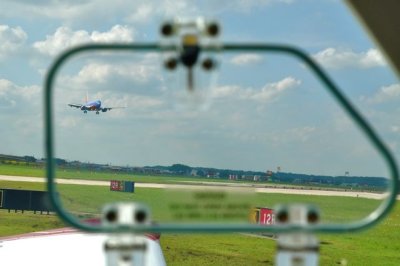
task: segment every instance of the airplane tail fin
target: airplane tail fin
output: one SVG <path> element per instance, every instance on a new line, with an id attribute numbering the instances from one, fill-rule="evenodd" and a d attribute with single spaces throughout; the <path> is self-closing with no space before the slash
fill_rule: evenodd
<path id="1" fill-rule="evenodd" d="M 88 94 L 88 92 L 86 92 L 86 96 L 85 103 L 88 103 L 89 99 Z"/>

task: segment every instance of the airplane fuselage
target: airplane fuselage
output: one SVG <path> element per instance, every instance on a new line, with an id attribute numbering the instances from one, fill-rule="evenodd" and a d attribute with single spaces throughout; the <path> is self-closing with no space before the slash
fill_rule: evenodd
<path id="1" fill-rule="evenodd" d="M 101 101 L 99 100 L 95 100 L 97 101 L 92 101 L 87 103 L 81 107 L 81 110 L 86 111 L 98 111 L 102 110 L 101 107 Z"/>

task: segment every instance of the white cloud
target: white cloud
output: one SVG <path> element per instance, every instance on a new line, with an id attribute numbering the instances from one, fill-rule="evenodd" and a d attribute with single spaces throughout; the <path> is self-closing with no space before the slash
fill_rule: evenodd
<path id="1" fill-rule="evenodd" d="M 132 23 L 143 23 L 151 21 L 155 19 L 176 17 L 177 16 L 189 17 L 201 13 L 200 8 L 193 2 L 189 2 L 185 0 L 165 0 L 163 1 L 155 1 L 143 3 L 139 3 L 136 7 L 131 9 L 131 14 L 126 16 L 125 21 Z"/>
<path id="2" fill-rule="evenodd" d="M 65 49 L 74 45 L 85 43 L 96 42 L 132 42 L 134 39 L 134 31 L 130 27 L 126 26 L 118 25 L 114 25 L 110 30 L 106 32 L 102 32 L 94 31 L 90 33 L 86 31 L 82 30 L 74 31 L 68 27 L 59 27 L 53 35 L 47 35 L 45 41 L 34 42 L 33 47 L 43 54 L 45 54 L 53 56 Z"/>
<path id="3" fill-rule="evenodd" d="M 247 13 L 252 11 L 255 9 L 260 9 L 272 4 L 292 4 L 297 0 L 221 0 L 219 1 L 203 1 L 197 5 L 197 9 L 210 13 L 214 15 L 219 14 L 223 12 L 232 12 Z"/>
<path id="4" fill-rule="evenodd" d="M 223 98 L 230 97 L 234 96 L 234 94 L 240 93 L 241 89 L 239 86 L 235 85 L 224 85 L 226 86 L 221 86 L 213 88 L 211 92 L 212 95 L 210 96 L 213 98 Z"/>
<path id="5" fill-rule="evenodd" d="M 32 18 L 49 19 L 62 20 L 64 25 L 82 25 L 82 23 L 93 23 L 109 21 L 114 21 L 116 17 L 120 17 L 122 21 L 131 22 L 146 22 L 155 18 L 166 17 L 170 17 L 176 15 L 190 15 L 203 13 L 204 10 L 197 11 L 198 9 L 196 3 L 192 3 L 184 0 L 170 0 L 146 1 L 138 1 L 116 0 L 110 1 L 106 0 L 86 1 L 64 0 L 66 1 L 46 0 L 36 1 L 34 2 L 21 0 L 13 1 L 7 1 L 6 8 L 0 8 L 0 15 L 7 17 L 11 17 L 22 16 Z"/>
<path id="6" fill-rule="evenodd" d="M 124 21 L 129 23 L 146 22 L 156 19 L 165 18 L 169 18 L 175 16 L 186 17 L 197 16 L 207 14 L 208 17 L 214 17 L 223 12 L 248 12 L 256 8 L 261 8 L 271 4 L 291 4 L 296 0 L 235 0 L 205 1 L 169 0 L 138 1 L 116 0 L 110 1 L 106 0 L 86 1 L 67 0 L 63 1 L 49 0 L 30 1 L 22 0 L 2 0 L 7 3 L 0 10 L 0 16 L 14 18 L 17 16 L 44 19 L 62 20 L 64 25 L 82 25 L 82 23 L 95 23 L 101 21 L 113 21 L 117 15 Z"/>
<path id="7" fill-rule="evenodd" d="M 257 54 L 241 54 L 232 58 L 230 61 L 232 64 L 240 66 L 245 65 L 250 65 L 260 63 L 262 60 L 262 56 L 261 56 Z"/>
<path id="8" fill-rule="evenodd" d="M 357 53 L 351 50 L 338 49 L 332 48 L 328 48 L 313 55 L 313 56 L 319 63 L 328 68 L 332 68 L 336 69 L 349 67 L 362 68 L 368 68 L 384 66 L 386 65 L 386 61 L 378 49 L 369 49 L 368 51 L 364 52 Z"/>
<path id="9" fill-rule="evenodd" d="M 22 143 L 30 142 L 32 140 L 38 141 L 39 136 L 42 129 L 42 120 L 41 87 L 36 85 L 28 86 L 20 86 L 6 79 L 0 79 L 0 120 L 7 121 L 7 126 L 0 135 L 4 139 L 10 138 L 13 143 L 17 138 Z M 8 135 L 5 131 L 9 132 Z"/>
<path id="10" fill-rule="evenodd" d="M 14 28 L 10 27 L 7 25 L 0 25 L 0 59 L 2 59 L 11 54 L 17 50 L 24 45 L 24 44 L 27 39 L 27 35 L 25 31 L 20 27 L 16 27 Z"/>
<path id="11" fill-rule="evenodd" d="M 24 99 L 29 101 L 30 100 L 34 97 L 39 96 L 41 89 L 41 87 L 36 85 L 28 86 L 19 86 L 8 80 L 4 79 L 0 79 L 0 98 L 3 97 L 10 97 L 14 99 Z"/>
<path id="12" fill-rule="evenodd" d="M 290 128 L 282 132 L 278 133 L 274 136 L 274 140 L 282 143 L 282 142 L 286 143 L 287 142 L 294 142 L 299 141 L 304 142 L 308 141 L 311 137 L 316 131 L 316 127 L 308 126 L 304 126 L 302 127 Z"/>
<path id="13" fill-rule="evenodd" d="M 400 131 L 400 126 L 394 125 L 390 127 L 391 132 L 395 133 L 399 133 Z"/>
<path id="14" fill-rule="evenodd" d="M 13 84 L 9 81 L 8 80 L 0 79 L 0 110 L 6 110 L 15 106 L 16 106 L 16 102 L 14 98 L 9 95 Z M 4 111 L 0 112 L 3 113 Z"/>
<path id="15" fill-rule="evenodd" d="M 247 97 L 253 100 L 258 101 L 264 102 L 275 99 L 276 98 L 285 91 L 289 89 L 293 88 L 301 84 L 301 81 L 296 79 L 292 77 L 287 77 L 282 80 L 274 83 L 269 83 L 264 86 L 261 90 L 252 90 L 248 91 L 248 93 Z"/>
<path id="16" fill-rule="evenodd" d="M 161 99 L 153 98 L 145 96 L 136 95 L 132 97 L 131 97 L 125 101 L 128 105 L 128 108 L 142 111 L 145 109 L 149 109 L 159 107 L 163 105 L 163 101 Z"/>
<path id="17" fill-rule="evenodd" d="M 134 13 L 126 18 L 126 21 L 131 22 L 146 22 L 150 20 L 152 18 L 154 10 L 154 6 L 150 3 L 145 3 L 147 4 L 143 4 L 137 7 Z"/>
<path id="18" fill-rule="evenodd" d="M 28 86 L 19 86 L 8 80 L 4 79 L 0 79 L 0 109 L 6 109 L 13 108 L 12 111 L 14 114 L 22 112 L 29 112 L 33 109 L 38 108 L 39 106 L 41 87 L 36 85 Z M 40 110 L 35 110 L 35 112 L 40 112 Z"/>
<path id="19" fill-rule="evenodd" d="M 243 11 L 247 12 L 254 8 L 258 8 L 264 6 L 274 3 L 292 4 L 295 0 L 235 0 L 233 1 L 225 1 L 231 3 L 232 7 L 239 11 Z"/>
<path id="20" fill-rule="evenodd" d="M 254 9 L 263 7 L 273 3 L 291 4 L 296 0 L 230 0 L 208 1 L 198 1 L 198 2 L 182 0 L 164 0 L 162 1 L 152 1 L 151 3 L 147 2 L 144 4 L 139 4 L 132 9 L 131 15 L 127 16 L 126 21 L 131 22 L 146 22 L 155 17 L 161 18 L 179 17 L 201 16 L 207 13 L 209 17 L 213 17 L 223 12 L 248 12 Z"/>
<path id="21" fill-rule="evenodd" d="M 297 86 L 301 85 L 301 80 L 296 79 L 292 77 L 287 77 L 277 82 L 265 84 L 261 89 L 249 88 L 242 88 L 236 85 L 229 85 L 221 86 L 217 87 L 212 90 L 212 98 L 216 99 L 231 98 L 235 98 L 245 100 L 252 100 L 260 102 L 264 102 L 271 101 L 276 99 L 284 92 Z"/>
<path id="22" fill-rule="evenodd" d="M 108 32 L 100 32 L 96 31 L 92 32 L 91 36 L 90 37 L 92 41 L 97 42 L 119 42 L 117 41 L 124 42 L 132 42 L 134 33 L 132 29 L 127 26 L 118 25 L 114 25 Z"/>
<path id="23" fill-rule="evenodd" d="M 307 141 L 310 137 L 316 130 L 316 127 L 308 126 L 304 126 L 304 127 L 293 129 L 292 130 L 293 134 L 299 139 L 303 142 Z"/>
<path id="24" fill-rule="evenodd" d="M 61 119 L 57 120 L 57 125 L 61 126 L 63 128 L 73 128 L 77 126 L 79 126 L 78 119 L 74 117 L 70 116 L 66 117 L 62 117 Z"/>
<path id="25" fill-rule="evenodd" d="M 360 61 L 361 65 L 367 68 L 370 67 L 380 66 L 384 66 L 387 65 L 387 64 L 383 56 L 379 50 L 375 49 L 370 49 L 361 57 Z"/>
<path id="26" fill-rule="evenodd" d="M 64 20 L 85 19 L 85 15 L 92 15 L 93 17 L 100 14 L 95 12 L 96 8 L 104 4 L 103 7 L 108 7 L 106 5 L 108 1 L 73 1 L 68 1 L 42 0 L 33 2 L 29 1 L 20 0 L 14 1 L 5 1 L 3 1 L 7 3 L 3 4 L 8 8 L 1 8 L 0 13 L 4 16 L 12 17 L 21 16 L 38 17 L 42 19 L 45 18 L 52 18 Z M 118 0 L 114 0 L 116 1 L 111 2 L 118 2 Z"/>
<path id="27" fill-rule="evenodd" d="M 141 85 L 161 79 L 160 72 L 158 65 L 142 63 L 144 62 L 121 62 L 116 64 L 100 62 L 89 63 L 89 64 L 83 66 L 76 75 L 72 76 L 63 75 L 58 78 L 62 81 L 58 84 L 64 84 L 71 88 L 84 89 L 93 87 L 102 88 L 97 85 L 102 85 L 107 86 L 112 85 L 116 85 L 114 81 L 118 81 L 120 83 L 126 82 L 131 84 L 131 86 L 141 84 Z"/>
<path id="28" fill-rule="evenodd" d="M 399 98 L 400 94 L 400 83 L 395 83 L 397 84 L 392 84 L 388 86 L 384 86 L 379 89 L 377 93 L 371 97 L 363 97 L 360 99 L 368 103 L 378 104 L 394 100 Z"/>

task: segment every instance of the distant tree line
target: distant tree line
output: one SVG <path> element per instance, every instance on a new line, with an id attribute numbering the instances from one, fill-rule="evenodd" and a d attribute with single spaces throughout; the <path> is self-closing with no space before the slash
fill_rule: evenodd
<path id="1" fill-rule="evenodd" d="M 256 171 L 251 171 L 224 169 L 201 167 L 193 167 L 182 164 L 174 164 L 170 166 L 146 166 L 142 167 L 118 166 L 103 164 L 88 163 L 77 161 L 70 161 L 60 158 L 55 158 L 54 161 L 58 167 L 83 170 L 98 171 L 123 172 L 125 173 L 173 176 L 204 178 L 214 178 L 237 181 L 244 180 L 258 182 L 270 182 L 287 184 L 306 185 L 335 186 L 357 188 L 362 188 L 366 187 L 381 190 L 387 189 L 389 179 L 381 177 L 353 176 L 344 175 L 340 176 L 315 175 L 295 173 L 264 171 L 266 172 Z M 24 164 L 35 164 L 42 165 L 46 163 L 46 159 L 37 159 L 33 156 L 22 156 L 4 155 L 0 154 L 0 163 L 16 164 L 20 163 Z"/>
<path id="2" fill-rule="evenodd" d="M 372 187 L 384 189 L 388 187 L 388 179 L 381 177 L 352 176 L 337 176 L 315 175 L 310 175 L 293 173 L 289 173 L 279 172 L 274 174 L 271 180 L 276 182 L 298 184 L 313 184 L 338 186 L 359 187 Z"/>

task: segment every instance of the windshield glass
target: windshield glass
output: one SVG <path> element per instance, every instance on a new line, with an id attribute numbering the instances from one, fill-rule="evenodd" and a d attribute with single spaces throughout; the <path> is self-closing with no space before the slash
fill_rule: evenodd
<path id="1" fill-rule="evenodd" d="M 127 201 L 141 202 L 149 205 L 156 223 L 251 223 L 260 218 L 260 211 L 265 208 L 273 210 L 276 204 L 300 202 L 312 204 L 320 208 L 322 222 L 354 222 L 366 217 L 378 207 L 388 187 L 387 169 L 373 147 L 320 83 L 302 63 L 288 56 L 254 53 L 221 53 L 218 58 L 218 82 L 202 77 L 208 73 L 199 65 L 189 70 L 180 65 L 176 70 L 163 69 L 163 58 L 156 53 L 91 53 L 71 59 L 60 70 L 55 83 L 54 107 L 55 111 L 55 135 L 58 191 L 64 207 L 75 215 L 84 219 L 99 217 L 103 206 L 106 202 Z M 256 58 L 257 63 L 250 65 L 236 64 L 238 60 L 246 56 Z M 370 200 L 362 208 L 356 204 L 355 197 Z M 192 70 L 191 88 L 185 86 L 185 77 Z"/>

